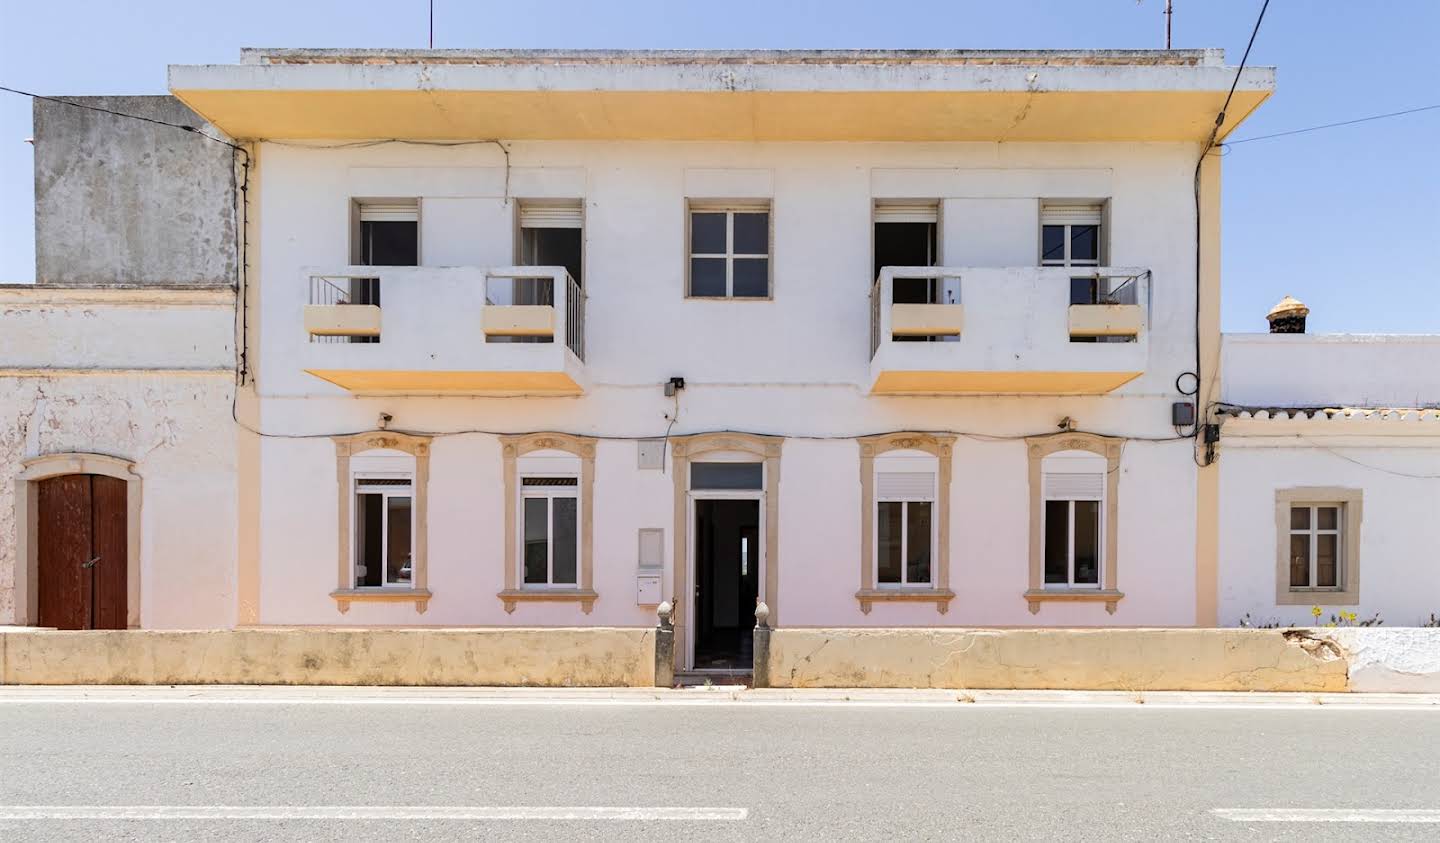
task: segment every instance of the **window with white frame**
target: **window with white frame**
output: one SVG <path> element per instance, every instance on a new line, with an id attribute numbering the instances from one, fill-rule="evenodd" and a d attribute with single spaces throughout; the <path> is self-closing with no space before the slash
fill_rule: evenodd
<path id="1" fill-rule="evenodd" d="M 903 454 L 883 454 L 875 459 L 875 572 L 877 589 L 932 585 L 934 581 L 934 563 L 938 529 L 936 514 L 936 459 L 932 456 L 912 456 Z"/>
<path id="2" fill-rule="evenodd" d="M 1343 503 L 1291 503 L 1290 508 L 1289 529 L 1289 585 L 1291 590 L 1337 590 L 1342 587 L 1344 508 Z"/>
<path id="3" fill-rule="evenodd" d="M 1099 266 L 1102 252 L 1102 220 L 1104 207 L 1102 203 L 1044 202 L 1041 207 L 1041 265 L 1046 266 Z"/>
<path id="4" fill-rule="evenodd" d="M 521 561 L 523 586 L 527 588 L 576 588 L 578 583 L 579 543 L 579 505 L 578 476 L 549 476 L 521 475 Z"/>
<path id="5" fill-rule="evenodd" d="M 1045 588 L 1100 588 L 1102 584 L 1105 498 L 1107 482 L 1107 462 L 1105 456 L 1083 451 L 1064 451 L 1046 456 L 1042 462 L 1042 519 L 1041 532 L 1044 584 Z"/>
<path id="6" fill-rule="evenodd" d="M 689 207 L 688 230 L 688 296 L 698 298 L 768 298 L 770 294 L 770 259 L 771 233 L 769 204 L 703 203 L 691 202 Z"/>
<path id="7" fill-rule="evenodd" d="M 356 471 L 354 478 L 354 529 L 353 548 L 355 588 L 413 587 L 414 529 L 415 517 L 413 475 L 406 473 L 374 471 Z"/>

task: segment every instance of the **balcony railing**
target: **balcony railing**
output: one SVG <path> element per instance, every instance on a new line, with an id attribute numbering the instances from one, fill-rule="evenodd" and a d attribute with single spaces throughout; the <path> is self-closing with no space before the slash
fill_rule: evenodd
<path id="1" fill-rule="evenodd" d="M 872 391 L 901 393 L 974 392 L 1005 394 L 1088 394 L 1107 391 L 1143 373 L 1148 351 L 1147 333 L 1150 308 L 1150 272 L 1142 269 L 1050 267 L 974 268 L 937 267 L 884 267 L 871 290 L 870 354 L 872 362 Z"/>
<path id="2" fill-rule="evenodd" d="M 306 271 L 308 295 L 303 308 L 303 327 L 315 352 L 305 352 L 304 370 L 358 392 L 583 392 L 577 380 L 585 355 L 585 293 L 563 267 L 441 268 L 417 267 L 346 267 L 337 271 Z"/>

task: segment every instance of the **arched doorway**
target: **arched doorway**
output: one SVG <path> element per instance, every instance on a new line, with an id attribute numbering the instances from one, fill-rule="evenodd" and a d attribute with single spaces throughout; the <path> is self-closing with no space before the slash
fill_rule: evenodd
<path id="1" fill-rule="evenodd" d="M 36 483 L 37 512 L 36 531 L 38 625 L 63 629 L 126 629 L 127 623 L 128 558 L 126 482 L 113 477 L 90 474 L 71 474 L 47 478 Z"/>

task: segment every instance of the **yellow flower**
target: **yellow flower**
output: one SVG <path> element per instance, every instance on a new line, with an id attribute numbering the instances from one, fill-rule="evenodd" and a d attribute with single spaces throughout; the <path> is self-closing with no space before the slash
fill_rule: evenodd
<path id="1" fill-rule="evenodd" d="M 1318 606 L 1314 606 L 1312 609 L 1312 616 L 1317 618 L 1321 616 L 1323 610 Z"/>

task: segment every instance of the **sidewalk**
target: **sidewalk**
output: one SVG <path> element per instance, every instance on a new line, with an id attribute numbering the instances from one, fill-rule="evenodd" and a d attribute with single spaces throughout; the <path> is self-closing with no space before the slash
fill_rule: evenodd
<path id="1" fill-rule="evenodd" d="M 1007 707 L 1209 708 L 1366 708 L 1440 709 L 1440 694 L 1199 692 L 978 691 L 915 689 L 752 689 L 741 686 L 714 686 L 677 689 L 641 688 L 508 688 L 301 686 L 0 686 L 0 704 L 150 704 L 309 705 L 666 705 Z"/>

